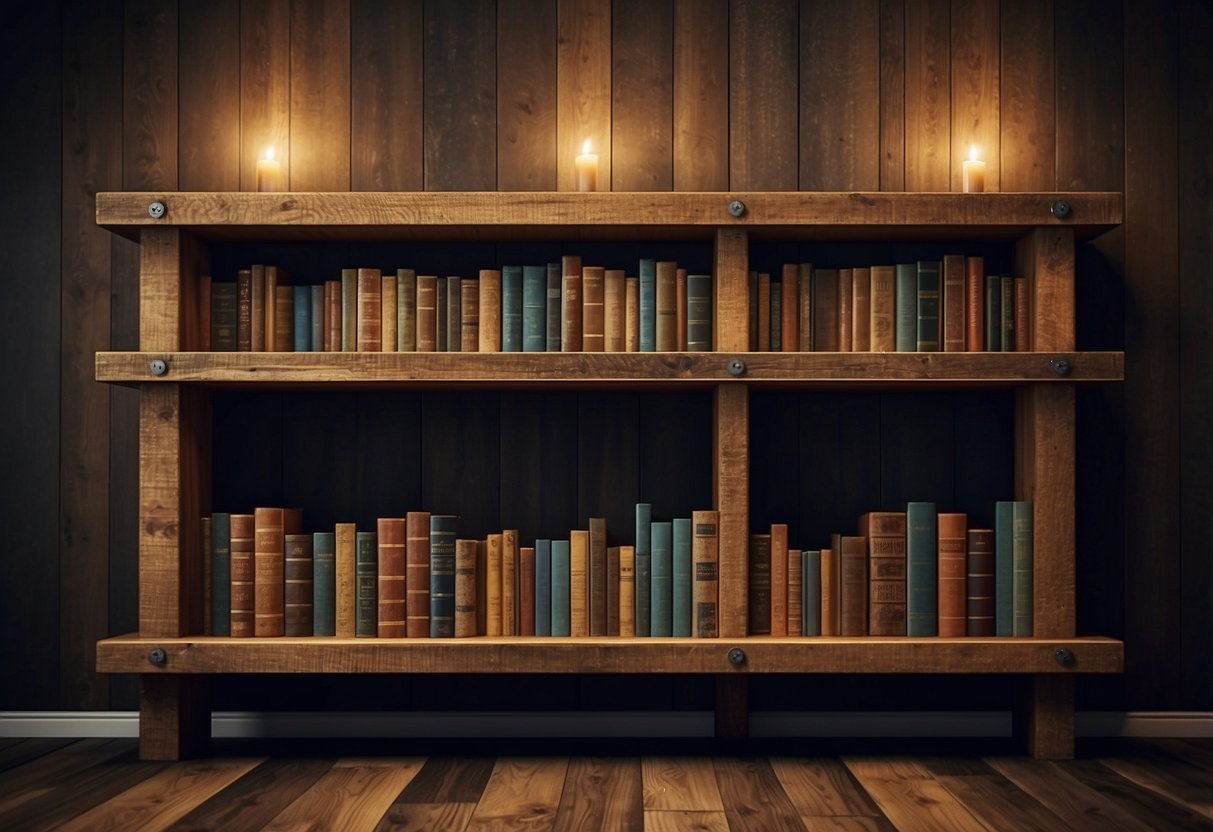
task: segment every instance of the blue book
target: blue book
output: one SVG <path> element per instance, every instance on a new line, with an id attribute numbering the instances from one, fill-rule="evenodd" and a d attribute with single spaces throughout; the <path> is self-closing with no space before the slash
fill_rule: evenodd
<path id="1" fill-rule="evenodd" d="M 551 620 L 552 600 L 552 574 L 551 539 L 536 539 L 535 547 L 535 636 L 552 636 Z"/>
<path id="2" fill-rule="evenodd" d="M 455 594 L 455 547 L 457 518 L 452 515 L 430 514 L 430 624 L 430 638 L 448 638 L 454 636 Z"/>
<path id="3" fill-rule="evenodd" d="M 553 352 L 560 352 L 562 348 L 561 316 L 562 312 L 562 268 L 560 262 L 546 264 L 546 351 Z"/>
<path id="4" fill-rule="evenodd" d="M 941 351 L 940 323 L 941 319 L 940 312 L 941 289 L 940 276 L 940 261 L 917 261 L 917 276 L 916 349 L 920 352 Z"/>
<path id="5" fill-rule="evenodd" d="M 672 521 L 672 582 L 671 631 L 673 636 L 691 636 L 692 551 L 692 527 L 690 518 L 679 518 Z"/>
<path id="6" fill-rule="evenodd" d="M 546 351 L 547 293 L 545 265 L 528 265 L 523 267 L 522 312 L 522 349 L 526 352 L 541 352 Z"/>
<path id="7" fill-rule="evenodd" d="M 1010 501 L 996 501 L 995 509 L 995 635 L 1008 637 L 1013 635 L 1014 608 L 1012 591 L 1013 583 L 1013 515 L 1014 503 Z"/>
<path id="8" fill-rule="evenodd" d="M 1014 501 L 1013 508 L 1012 544 L 1013 574 L 1012 588 L 1013 604 L 1013 626 L 1012 635 L 1028 637 L 1033 636 L 1033 516 L 1032 503 L 1028 501 Z"/>
<path id="9" fill-rule="evenodd" d="M 936 636 L 938 632 L 937 605 L 938 547 L 937 513 L 935 504 L 931 502 L 908 502 L 907 510 L 907 636 Z"/>
<path id="10" fill-rule="evenodd" d="M 310 351 L 319 352 L 324 351 L 323 342 L 325 321 L 324 316 L 324 284 L 315 284 L 310 287 L 311 309 L 311 347 Z"/>
<path id="11" fill-rule="evenodd" d="M 355 637 L 377 637 L 378 633 L 377 621 L 378 605 L 378 558 L 377 533 L 358 531 L 356 537 L 355 583 L 356 588 L 355 623 Z"/>
<path id="12" fill-rule="evenodd" d="M 897 352 L 915 352 L 917 347 L 918 283 L 917 265 L 913 263 L 902 263 L 895 266 L 895 301 L 894 312 L 895 346 Z"/>
<path id="13" fill-rule="evenodd" d="M 519 352 L 523 350 L 522 335 L 523 288 L 522 281 L 522 267 L 514 265 L 502 266 L 502 352 Z"/>
<path id="14" fill-rule="evenodd" d="M 306 285 L 295 285 L 293 290 L 294 328 L 293 349 L 297 352 L 304 352 L 311 351 L 312 333 L 311 298 L 311 287 Z"/>
<path id="15" fill-rule="evenodd" d="M 552 636 L 570 636 L 571 630 L 570 607 L 570 542 L 566 540 L 551 540 L 551 622 L 550 631 Z"/>
<path id="16" fill-rule="evenodd" d="M 313 632 L 315 636 L 335 636 L 335 532 L 318 532 L 313 534 Z"/>
<path id="17" fill-rule="evenodd" d="M 670 522 L 654 521 L 651 525 L 651 635 L 655 637 L 672 635 L 672 526 Z"/>
<path id="18" fill-rule="evenodd" d="M 218 636 L 230 636 L 230 589 L 231 585 L 230 566 L 231 535 L 230 526 L 230 513 L 212 513 L 211 518 L 212 523 L 211 548 L 212 572 L 212 634 Z"/>
<path id="19" fill-rule="evenodd" d="M 652 352 L 656 350 L 656 263 L 655 259 L 640 259 L 639 266 L 639 352 Z"/>
<path id="20" fill-rule="evenodd" d="M 802 552 L 802 631 L 804 636 L 819 636 L 821 632 L 821 587 L 820 550 L 807 550 Z"/>
<path id="21" fill-rule="evenodd" d="M 651 557 L 652 553 L 651 542 L 651 504 L 639 502 L 636 507 L 635 576 L 635 633 L 637 637 L 651 636 Z"/>

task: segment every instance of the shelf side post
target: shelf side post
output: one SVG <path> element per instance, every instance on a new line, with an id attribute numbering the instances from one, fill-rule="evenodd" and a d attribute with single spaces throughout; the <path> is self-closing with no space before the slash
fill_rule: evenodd
<path id="1" fill-rule="evenodd" d="M 747 351 L 749 347 L 748 282 L 748 234 L 744 228 L 717 228 L 715 235 L 714 258 L 714 347 L 717 352 Z"/>
<path id="2" fill-rule="evenodd" d="M 208 680 L 203 677 L 172 674 L 143 674 L 141 678 L 139 755 L 142 760 L 178 760 L 184 758 L 203 756 L 209 748 L 211 718 Z"/>

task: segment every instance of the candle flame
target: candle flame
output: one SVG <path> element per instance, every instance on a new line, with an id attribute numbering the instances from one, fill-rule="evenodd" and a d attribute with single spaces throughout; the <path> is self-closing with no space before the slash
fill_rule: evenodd
<path id="1" fill-rule="evenodd" d="M 590 139 L 587 138 L 583 143 L 582 152 L 584 154 L 590 154 L 591 150 L 591 144 Z"/>
<path id="2" fill-rule="evenodd" d="M 275 156 L 275 149 L 273 145 L 269 145 L 265 151 L 263 158 L 265 160 L 270 161 L 274 160 Z"/>
<path id="3" fill-rule="evenodd" d="M 969 152 L 969 159 L 975 161 L 979 159 L 978 152 L 978 148 L 976 144 L 971 144 Z"/>

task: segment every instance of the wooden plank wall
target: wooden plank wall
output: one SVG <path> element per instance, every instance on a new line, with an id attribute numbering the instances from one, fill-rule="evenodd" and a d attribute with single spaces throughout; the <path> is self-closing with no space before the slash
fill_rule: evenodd
<path id="1" fill-rule="evenodd" d="M 219 0 L 205 5 L 167 0 L 65 0 L 13 18 L 4 49 L 7 116 L 36 129 L 6 132 L 4 157 L 17 198 L 4 204 L 5 275 L 23 314 L 5 303 L 6 388 L 25 391 L 2 425 L 15 442 L 4 510 L 29 567 L 6 554 L 0 612 L 36 636 L 5 640 L 5 664 L 43 659 L 26 680 L 0 682 L 0 707 L 130 705 L 88 670 L 94 639 L 134 627 L 132 401 L 91 381 L 93 351 L 135 343 L 135 250 L 93 227 L 93 192 L 119 188 L 252 189 L 255 158 L 272 143 L 297 189 L 571 189 L 574 156 L 588 137 L 601 159 L 600 184 L 619 189 L 827 189 L 956 190 L 967 145 L 979 144 L 995 189 L 1125 189 L 1126 226 L 1079 252 L 1079 345 L 1129 350 L 1125 390 L 1086 394 L 1079 400 L 1079 625 L 1127 638 L 1129 665 L 1123 692 L 1101 688 L 1110 707 L 1213 707 L 1213 670 L 1204 658 L 1212 629 L 1210 393 L 1210 142 L 1209 7 L 1203 0 L 1064 0 L 456 0 Z M 800 412 L 847 435 L 845 414 L 859 403 L 804 397 Z M 565 425 L 574 401 L 518 398 L 528 423 Z M 925 424 L 944 414 L 961 421 L 971 403 L 956 400 L 945 409 L 906 401 L 896 406 Z M 662 414 L 625 416 L 653 443 L 669 428 Z M 580 483 L 542 511 L 562 515 L 593 490 Z M 494 465 L 507 466 L 535 442 L 501 447 Z M 586 453 L 579 435 L 559 432 L 557 442 L 570 453 Z M 887 460 L 883 491 L 898 491 L 898 467 Z M 978 440 L 952 431 L 953 455 Z M 807 454 L 822 437 L 804 435 L 798 453 Z M 513 409 L 500 415 L 501 430 L 515 428 Z M 959 469 L 940 482 L 965 481 Z"/>

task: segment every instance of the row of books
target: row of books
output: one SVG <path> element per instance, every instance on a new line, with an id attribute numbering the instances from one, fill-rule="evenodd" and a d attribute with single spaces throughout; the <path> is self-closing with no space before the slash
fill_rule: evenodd
<path id="1" fill-rule="evenodd" d="M 582 264 L 579 256 L 565 256 L 560 263 L 481 269 L 476 277 L 421 275 L 405 267 L 388 274 L 377 268 L 343 268 L 341 278 L 314 285 L 288 285 L 276 265 L 256 265 L 239 270 L 234 284 L 203 279 L 199 307 L 205 319 L 200 322 L 204 351 L 301 351 L 598 352 L 707 351 L 712 349 L 712 276 L 691 273 L 669 260 L 640 259 L 638 277 L 626 276 L 624 270 Z"/>
<path id="2" fill-rule="evenodd" d="M 1031 636 L 1033 632 L 1033 521 L 1030 501 L 1000 501 L 995 504 L 995 528 L 970 528 L 964 513 L 938 512 L 933 502 L 909 502 L 901 512 L 870 512 L 860 516 L 856 535 L 831 535 L 830 547 L 817 550 L 790 549 L 787 524 L 773 524 L 768 531 L 751 535 L 749 543 L 749 631 L 751 635 L 803 636 Z"/>
<path id="3" fill-rule="evenodd" d="M 846 268 L 819 268 L 807 263 L 783 265 L 777 280 L 766 272 L 750 272 L 750 349 L 756 351 L 928 352 L 933 351 L 1026 351 L 1030 349 L 1027 284 L 1026 279 L 986 274 L 982 256 L 946 255 L 943 260 Z"/>
<path id="4" fill-rule="evenodd" d="M 652 521 L 650 504 L 638 504 L 635 545 L 610 545 L 604 518 L 589 518 L 588 529 L 571 531 L 567 539 L 541 539 L 522 547 L 517 530 L 504 530 L 481 539 L 458 539 L 456 516 L 413 511 L 400 518 L 378 518 L 374 531 L 339 522 L 332 531 L 302 532 L 302 512 L 290 508 L 256 508 L 252 514 L 216 513 L 202 519 L 204 560 L 208 573 L 207 634 L 239 637 L 316 636 L 399 638 L 493 636 L 718 636 L 718 512 L 709 510 L 669 521 Z"/>

